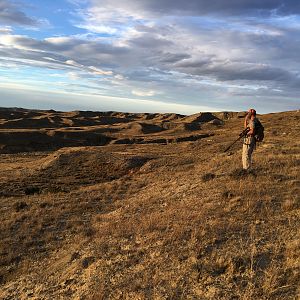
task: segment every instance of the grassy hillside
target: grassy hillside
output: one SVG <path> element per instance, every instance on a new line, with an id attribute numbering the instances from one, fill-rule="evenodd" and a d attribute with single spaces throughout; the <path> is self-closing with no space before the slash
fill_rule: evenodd
<path id="1" fill-rule="evenodd" d="M 207 133 L 206 137 L 193 141 L 176 141 L 176 137 L 182 136 L 182 122 L 199 122 L 199 119 L 168 115 L 177 123 L 164 131 L 154 130 L 152 135 L 171 139 L 169 143 L 120 144 L 110 143 L 105 146 L 88 146 L 64 148 L 53 152 L 31 152 L 0 155 L 0 209 L 2 218 L 0 248 L 0 298 L 5 299 L 246 299 L 300 299 L 300 201 L 299 197 L 300 135 L 299 125 L 300 113 L 296 111 L 259 116 L 265 127 L 265 141 L 258 145 L 253 157 L 253 169 L 247 173 L 241 172 L 241 143 L 237 143 L 227 154 L 222 152 L 237 137 L 243 126 L 243 119 L 233 115 L 228 118 L 218 116 L 224 123 L 209 123 L 212 119 L 199 123 L 193 130 L 193 135 Z M 136 128 L 139 132 L 150 126 L 142 126 L 138 124 L 134 126 L 125 125 L 126 136 L 130 137 Z M 140 116 L 156 126 L 161 119 Z"/>

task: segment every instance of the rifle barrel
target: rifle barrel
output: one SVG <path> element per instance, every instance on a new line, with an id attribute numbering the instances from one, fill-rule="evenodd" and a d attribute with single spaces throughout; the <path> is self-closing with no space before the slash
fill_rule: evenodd
<path id="1" fill-rule="evenodd" d="M 246 128 L 240 133 L 238 138 L 230 145 L 229 146 L 229 147 L 225 149 L 224 153 L 228 151 L 237 141 L 247 135 L 247 134 L 250 130 L 250 128 L 248 127 Z"/>
<path id="2" fill-rule="evenodd" d="M 230 146 L 226 148 L 224 152 L 224 153 L 228 151 L 235 143 L 243 137 L 243 135 L 242 135 L 238 137 L 233 143 L 229 145 Z"/>

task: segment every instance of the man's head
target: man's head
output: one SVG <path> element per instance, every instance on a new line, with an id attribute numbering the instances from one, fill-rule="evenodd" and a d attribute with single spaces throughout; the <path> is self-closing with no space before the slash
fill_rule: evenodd
<path id="1" fill-rule="evenodd" d="M 248 113 L 249 117 L 256 117 L 256 110 L 251 108 L 252 109 L 249 109 Z"/>

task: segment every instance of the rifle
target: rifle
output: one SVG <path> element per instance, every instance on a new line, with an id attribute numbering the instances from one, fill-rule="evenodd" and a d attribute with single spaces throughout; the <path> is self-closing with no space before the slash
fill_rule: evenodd
<path id="1" fill-rule="evenodd" d="M 231 144 L 225 149 L 224 153 L 228 151 L 236 142 L 242 138 L 247 135 L 247 134 L 250 130 L 250 128 L 248 127 L 246 128 L 240 133 L 238 138 Z"/>

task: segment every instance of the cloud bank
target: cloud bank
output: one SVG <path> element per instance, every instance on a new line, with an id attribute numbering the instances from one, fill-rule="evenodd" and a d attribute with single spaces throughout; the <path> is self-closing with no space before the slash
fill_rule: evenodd
<path id="1" fill-rule="evenodd" d="M 6 63 L 23 68 L 35 68 L 50 71 L 52 81 L 58 71 L 56 78 L 60 78 L 61 89 L 65 91 L 81 91 L 85 89 L 87 93 L 121 97 L 142 97 L 153 101 L 158 100 L 168 103 L 176 103 L 188 105 L 203 105 L 217 108 L 242 109 L 247 103 L 247 99 L 266 112 L 272 103 L 281 101 L 285 103 L 282 107 L 292 109 L 299 105 L 298 97 L 300 90 L 299 56 L 300 50 L 300 3 L 296 1 L 265 0 L 217 1 L 192 0 L 187 2 L 177 1 L 138 0 L 119 1 L 115 0 L 87 1 L 81 6 L 79 1 L 75 1 L 68 22 L 74 27 L 74 34 L 64 34 L 41 37 L 29 33 L 14 34 L 14 25 L 38 26 L 37 17 L 25 14 L 19 6 L 5 0 L 0 0 L 0 23 L 5 25 L 0 31 L 0 65 Z M 81 30 L 80 34 L 76 33 L 76 29 Z"/>

